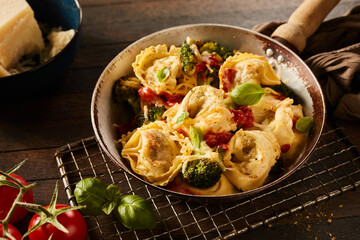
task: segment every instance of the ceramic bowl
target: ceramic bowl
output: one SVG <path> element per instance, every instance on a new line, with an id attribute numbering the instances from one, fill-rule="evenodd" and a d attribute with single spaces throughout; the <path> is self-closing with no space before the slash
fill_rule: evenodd
<path id="1" fill-rule="evenodd" d="M 320 87 L 316 79 L 310 70 L 306 65 L 297 55 L 287 48 L 272 39 L 252 31 L 237 27 L 223 25 L 207 24 L 198 24 L 196 25 L 187 25 L 168 29 L 152 34 L 141 39 L 130 45 L 116 56 L 108 65 L 102 73 L 94 89 L 91 106 L 91 116 L 93 128 L 100 145 L 109 158 L 122 168 L 125 171 L 143 183 L 162 191 L 189 200 L 212 201 L 216 202 L 224 200 L 229 201 L 236 200 L 247 197 L 264 190 L 280 182 L 295 172 L 300 166 L 306 162 L 318 141 L 322 131 L 325 117 L 325 107 L 323 95 Z M 142 50 L 152 45 L 163 44 L 180 46 L 188 35 L 191 38 L 218 42 L 224 46 L 244 52 L 248 52 L 264 56 L 272 64 L 282 72 L 282 79 L 286 80 L 287 84 L 298 96 L 306 116 L 312 116 L 314 121 L 314 126 L 311 130 L 307 144 L 301 153 L 292 163 L 288 165 L 284 171 L 274 176 L 270 176 L 263 186 L 253 190 L 226 196 L 197 196 L 174 192 L 151 184 L 147 182 L 133 172 L 126 160 L 122 158 L 116 142 L 119 137 L 113 123 L 120 123 L 126 116 L 128 112 L 122 112 L 117 109 L 111 98 L 113 84 L 118 78 L 132 73 L 131 65 L 135 60 L 136 55 Z"/>
<path id="2" fill-rule="evenodd" d="M 50 26 L 55 27 L 62 27 L 62 30 L 75 29 L 75 34 L 72 40 L 68 43 L 66 47 L 53 57 L 45 62 L 29 70 L 9 76 L 0 78 L 0 98 L 6 99 L 19 98 L 26 96 L 32 96 L 44 91 L 51 90 L 67 70 L 70 66 L 79 46 L 80 34 L 80 28 L 82 20 L 82 11 L 79 2 L 76 0 L 29 0 L 27 1 L 34 11 L 36 20 L 40 23 L 45 23 Z"/>

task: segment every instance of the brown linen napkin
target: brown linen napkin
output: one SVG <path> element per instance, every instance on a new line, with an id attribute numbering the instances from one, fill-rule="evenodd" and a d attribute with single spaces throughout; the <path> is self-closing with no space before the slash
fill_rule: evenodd
<path id="1" fill-rule="evenodd" d="M 324 22 L 314 34 L 308 39 L 306 47 L 300 56 L 304 60 L 314 73 L 321 85 L 324 93 L 328 110 L 334 119 L 342 119 L 360 121 L 360 5 L 352 9 L 343 16 Z M 252 29 L 264 34 L 270 36 L 274 30 L 285 22 L 270 22 L 257 25 Z"/>

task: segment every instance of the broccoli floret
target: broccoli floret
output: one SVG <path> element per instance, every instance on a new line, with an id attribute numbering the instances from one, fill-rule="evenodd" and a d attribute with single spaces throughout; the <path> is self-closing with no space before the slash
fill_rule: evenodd
<path id="1" fill-rule="evenodd" d="M 195 55 L 190 47 L 190 46 L 188 43 L 184 42 L 185 43 L 181 46 L 180 53 L 180 58 L 182 62 L 184 72 L 189 75 L 193 75 L 194 74 L 196 69 L 195 68 L 197 61 Z"/>
<path id="2" fill-rule="evenodd" d="M 137 126 L 140 127 L 146 123 L 151 122 L 153 122 L 157 120 L 161 120 L 162 118 L 163 113 L 167 110 L 166 109 L 164 106 L 152 106 L 148 111 L 147 117 L 143 114 L 140 115 L 137 121 Z"/>
<path id="3" fill-rule="evenodd" d="M 161 120 L 162 118 L 163 113 L 167 110 L 166 109 L 164 106 L 153 106 L 153 107 L 149 109 L 148 116 L 148 120 L 152 122 L 157 120 Z"/>
<path id="4" fill-rule="evenodd" d="M 138 89 L 140 86 L 140 82 L 137 78 L 133 77 L 123 77 L 125 78 L 121 78 L 114 83 L 112 91 L 112 95 L 113 99 L 116 104 L 124 104 L 124 103 L 129 105 L 133 111 L 133 112 L 136 116 L 141 110 L 140 102 L 140 98 L 138 93 Z"/>
<path id="5" fill-rule="evenodd" d="M 207 69 L 200 73 L 199 72 L 199 77 L 201 82 L 197 83 L 200 85 L 210 85 L 216 88 L 219 88 L 219 69 L 217 68 L 212 68 L 213 71 L 211 72 Z"/>
<path id="6" fill-rule="evenodd" d="M 282 82 L 281 81 L 281 85 L 277 85 L 269 86 L 271 88 L 282 95 L 284 97 L 288 97 L 293 99 L 294 100 L 294 104 L 296 104 L 298 103 L 298 99 L 296 95 L 287 85 Z"/>
<path id="7" fill-rule="evenodd" d="M 222 59 L 223 60 L 224 60 L 228 57 L 232 55 L 233 55 L 233 51 L 228 48 L 221 46 L 219 43 L 215 42 L 206 42 L 200 49 L 200 51 L 201 53 L 205 51 L 206 51 L 211 54 L 213 53 L 217 53 Z"/>
<path id="8" fill-rule="evenodd" d="M 191 161 L 185 162 L 182 168 L 182 175 L 184 180 L 188 183 L 196 187 L 201 188 L 209 188 L 215 185 L 219 180 L 223 171 L 219 163 L 215 161 L 208 158 L 202 158 Z"/>

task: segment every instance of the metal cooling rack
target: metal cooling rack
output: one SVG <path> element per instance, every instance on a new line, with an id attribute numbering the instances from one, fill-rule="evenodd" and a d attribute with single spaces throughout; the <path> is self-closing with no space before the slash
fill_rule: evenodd
<path id="1" fill-rule="evenodd" d="M 57 150 L 55 156 L 70 204 L 76 205 L 73 192 L 76 183 L 83 178 L 92 177 L 98 177 L 106 183 L 119 186 L 123 194 L 137 194 L 148 200 L 153 204 L 158 220 L 156 228 L 152 230 L 128 230 L 109 216 L 85 217 L 88 225 L 88 234 L 91 239 L 223 239 L 229 239 L 253 229 L 264 226 L 296 212 L 347 191 L 358 188 L 360 181 L 360 155 L 358 150 L 340 128 L 335 129 L 326 127 L 318 145 L 311 157 L 302 167 L 289 177 L 274 187 L 251 198 L 235 203 L 223 203 L 212 205 L 188 202 L 178 199 L 171 195 L 167 195 L 143 184 L 124 172 L 109 159 L 101 149 L 96 139 L 92 137 L 75 142 L 62 147 Z"/>

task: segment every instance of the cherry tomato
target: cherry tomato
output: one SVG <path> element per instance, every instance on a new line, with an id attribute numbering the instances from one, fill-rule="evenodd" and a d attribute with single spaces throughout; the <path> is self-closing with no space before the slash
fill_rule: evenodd
<path id="1" fill-rule="evenodd" d="M 18 189 L 6 186 L 0 186 L 0 219 L 4 219 L 7 215 L 11 207 L 19 192 L 19 190 Z M 13 224 L 21 220 L 28 214 L 27 210 L 21 207 L 17 207 L 11 217 L 9 223 Z M 30 191 L 26 192 L 21 201 L 21 202 L 32 203 L 33 203 L 33 194 L 32 190 L 28 190 Z M 11 176 L 17 180 L 22 184 L 25 186 L 29 184 L 28 183 L 27 181 L 21 177 L 15 174 L 10 174 L 10 176 Z"/>
<path id="2" fill-rule="evenodd" d="M 230 132 L 226 132 L 216 133 L 210 130 L 205 134 L 204 139 L 205 140 L 207 145 L 212 148 L 218 146 L 222 146 L 224 149 L 225 151 L 228 147 L 227 144 L 230 140 L 231 138 L 234 134 Z"/>
<path id="3" fill-rule="evenodd" d="M 16 240 L 20 240 L 22 239 L 22 235 L 21 234 L 15 227 L 10 224 L 8 224 L 8 233 L 13 236 Z M 0 224 L 0 237 L 3 237 L 3 226 L 4 225 Z M 7 239 L 9 239 L 8 237 Z"/>
<path id="4" fill-rule="evenodd" d="M 49 223 L 44 224 L 39 228 L 32 232 L 29 236 L 29 240 L 48 240 L 52 234 L 52 240 L 85 240 L 87 235 L 87 226 L 85 221 L 81 213 L 77 210 L 73 210 L 60 214 L 56 219 L 70 232 L 68 233 L 62 232 Z M 30 221 L 28 229 L 30 229 L 39 222 L 40 218 L 39 214 L 35 214 Z M 57 204 L 55 209 L 65 208 L 63 207 L 68 207 L 67 205 Z M 49 206 L 44 207 L 47 209 Z"/>

